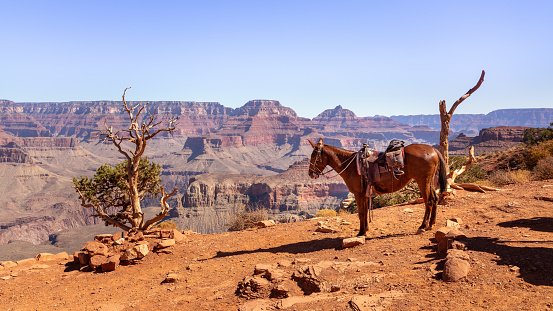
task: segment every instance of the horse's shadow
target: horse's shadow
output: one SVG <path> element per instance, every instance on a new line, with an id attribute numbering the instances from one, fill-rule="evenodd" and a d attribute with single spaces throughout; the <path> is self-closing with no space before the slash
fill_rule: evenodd
<path id="1" fill-rule="evenodd" d="M 323 239 L 306 241 L 288 244 L 267 248 L 260 248 L 252 250 L 241 250 L 230 252 L 218 251 L 216 255 L 212 258 L 218 258 L 234 256 L 246 254 L 261 253 L 278 253 L 301 254 L 310 253 L 330 249 L 340 250 L 342 247 L 342 238 L 325 238 Z"/>
<path id="2" fill-rule="evenodd" d="M 512 221 L 504 222 L 497 224 L 501 227 L 523 227 L 528 228 L 533 231 L 549 232 L 553 232 L 553 217 L 535 217 L 528 219 L 519 219 Z"/>

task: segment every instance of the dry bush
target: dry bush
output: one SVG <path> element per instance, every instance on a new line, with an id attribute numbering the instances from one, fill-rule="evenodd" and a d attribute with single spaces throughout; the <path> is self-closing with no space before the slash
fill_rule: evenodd
<path id="1" fill-rule="evenodd" d="M 537 164 L 541 160 L 553 155 L 553 141 L 548 141 L 540 144 L 536 146 L 527 147 L 524 155 L 524 159 L 525 163 L 529 169 L 533 169 Z"/>
<path id="2" fill-rule="evenodd" d="M 176 224 L 172 222 L 168 221 L 164 222 L 162 222 L 154 226 L 154 228 L 169 229 L 174 229 L 178 230 L 178 228 Z"/>
<path id="3" fill-rule="evenodd" d="M 268 219 L 268 215 L 267 211 L 264 207 L 257 205 L 246 205 L 239 208 L 234 214 L 228 226 L 230 231 L 239 231 L 255 227 L 255 223 Z"/>
<path id="4" fill-rule="evenodd" d="M 553 156 L 549 156 L 545 158 L 538 161 L 536 165 L 532 171 L 532 176 L 534 180 L 540 180 L 553 179 Z"/>
<path id="5" fill-rule="evenodd" d="M 420 189 L 415 181 L 411 181 L 402 189 L 396 192 L 392 193 L 377 195 L 373 200 L 374 208 L 378 208 L 387 206 L 391 206 L 415 200 L 421 197 Z"/>
<path id="6" fill-rule="evenodd" d="M 322 209 L 317 211 L 315 217 L 332 217 L 337 216 L 337 212 L 334 210 L 326 209 Z"/>
<path id="7" fill-rule="evenodd" d="M 514 184 L 527 182 L 531 180 L 531 175 L 530 171 L 524 170 L 518 170 L 510 171 L 498 170 L 491 173 L 488 179 L 490 182 L 497 186 L 502 186 L 510 184 Z"/>

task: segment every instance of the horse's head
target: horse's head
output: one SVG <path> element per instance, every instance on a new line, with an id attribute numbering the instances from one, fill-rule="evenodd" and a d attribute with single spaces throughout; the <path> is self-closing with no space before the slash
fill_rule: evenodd
<path id="1" fill-rule="evenodd" d="M 308 173 L 311 178 L 316 179 L 322 174 L 324 169 L 327 165 L 327 159 L 323 155 L 323 141 L 321 137 L 317 144 L 314 143 L 308 140 L 313 147 L 313 151 L 311 155 L 309 169 Z"/>

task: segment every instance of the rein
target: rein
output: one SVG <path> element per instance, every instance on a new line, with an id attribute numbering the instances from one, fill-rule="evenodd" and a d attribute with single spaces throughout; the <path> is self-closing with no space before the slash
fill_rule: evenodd
<path id="1" fill-rule="evenodd" d="M 357 157 L 359 153 L 356 152 L 349 157 L 345 161 L 341 163 L 335 168 L 331 168 L 331 169 L 325 172 L 318 169 L 317 164 L 317 162 L 322 161 L 322 150 L 323 152 L 322 146 L 318 151 L 316 159 L 315 158 L 315 163 L 310 163 L 310 166 L 314 168 L 314 172 L 315 170 L 319 176 L 324 176 L 328 179 L 337 177 L 338 176 L 348 168 L 354 161 Z M 339 172 L 335 169 L 340 167 L 345 164 L 344 163 L 348 162 L 349 160 L 349 163 L 347 163 L 346 167 Z M 337 174 L 333 176 L 329 177 L 325 175 L 333 171 L 336 171 Z"/>

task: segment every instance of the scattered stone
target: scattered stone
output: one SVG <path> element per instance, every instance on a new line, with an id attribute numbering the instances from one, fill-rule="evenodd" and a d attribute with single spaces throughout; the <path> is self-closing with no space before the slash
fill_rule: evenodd
<path id="1" fill-rule="evenodd" d="M 83 251 L 81 251 L 77 253 L 77 257 L 81 265 L 88 265 L 90 259 L 90 255 L 87 253 Z"/>
<path id="2" fill-rule="evenodd" d="M 113 271 L 119 266 L 120 262 L 120 255 L 115 255 L 108 257 L 106 262 L 101 265 L 102 272 L 106 272 Z"/>
<path id="3" fill-rule="evenodd" d="M 6 276 L 0 277 L 1 280 L 8 280 L 12 278 L 12 276 L 8 276 L 10 275 Z"/>
<path id="4" fill-rule="evenodd" d="M 462 232 L 461 231 L 456 229 L 452 229 L 447 233 L 445 237 L 449 239 L 456 240 L 462 239 L 466 238 L 466 235 Z"/>
<path id="5" fill-rule="evenodd" d="M 62 252 L 55 254 L 55 257 L 58 259 L 68 260 L 69 259 L 73 259 L 73 256 L 68 255 L 67 252 Z"/>
<path id="6" fill-rule="evenodd" d="M 35 256 L 35 260 L 38 261 L 49 261 L 58 259 L 56 256 L 56 255 L 49 253 L 39 253 L 39 254 Z"/>
<path id="7" fill-rule="evenodd" d="M 16 261 L 17 265 L 25 265 L 32 264 L 36 263 L 36 259 L 34 258 L 26 258 L 28 259 L 24 259 Z"/>
<path id="8" fill-rule="evenodd" d="M 264 228 L 272 226 L 275 226 L 275 222 L 272 220 L 263 220 L 265 221 L 260 221 L 255 224 L 256 226 L 260 228 Z"/>
<path id="9" fill-rule="evenodd" d="M 450 247 L 451 245 L 450 249 L 467 250 L 467 247 L 465 243 L 461 241 L 452 241 Z"/>
<path id="10" fill-rule="evenodd" d="M 447 221 L 446 219 L 446 227 L 460 228 L 460 224 L 452 220 L 448 219 Z"/>
<path id="11" fill-rule="evenodd" d="M 175 245 L 175 243 L 176 243 L 174 239 L 162 239 L 156 246 L 156 248 L 161 249 L 166 248 L 170 246 Z"/>
<path id="12" fill-rule="evenodd" d="M 94 270 L 98 269 L 100 266 L 108 261 L 107 256 L 101 255 L 94 255 L 90 257 L 89 262 L 89 266 Z"/>
<path id="13" fill-rule="evenodd" d="M 183 234 L 179 231 L 175 229 L 173 229 L 170 238 L 176 240 L 174 241 L 179 242 L 186 239 L 185 235 Z"/>
<path id="14" fill-rule="evenodd" d="M 365 236 L 358 236 L 360 237 L 355 237 L 344 239 L 342 243 L 342 248 L 348 248 L 356 246 L 365 243 Z"/>
<path id="15" fill-rule="evenodd" d="M 470 268 L 470 264 L 466 261 L 462 259 L 456 258 L 450 258 L 446 260 L 442 274 L 442 279 L 447 282 L 455 282 L 467 276 Z"/>
<path id="16" fill-rule="evenodd" d="M 317 227 L 316 232 L 329 233 L 336 233 L 337 231 L 336 229 L 329 226 L 323 224 L 319 224 L 318 229 Z"/>
<path id="17" fill-rule="evenodd" d="M 119 240 L 119 239 L 123 238 L 122 236 L 122 232 L 118 232 L 112 235 L 112 240 L 115 241 Z"/>
<path id="18" fill-rule="evenodd" d="M 122 245 L 125 241 L 125 239 L 123 238 L 119 238 L 121 239 L 118 239 L 114 241 L 114 244 L 118 245 Z"/>
<path id="19" fill-rule="evenodd" d="M 107 256 L 108 254 L 108 250 L 107 246 L 102 243 L 95 241 L 90 242 L 89 240 L 81 250 L 87 252 L 90 256 L 99 255 Z"/>
<path id="20" fill-rule="evenodd" d="M 437 230 L 435 234 L 435 239 L 436 239 L 438 243 L 445 237 L 447 233 L 453 229 L 453 227 L 442 227 Z"/>
<path id="21" fill-rule="evenodd" d="M 275 308 L 270 300 L 262 299 L 254 299 L 256 300 L 252 300 L 248 301 L 239 307 L 238 311 L 264 311 L 275 310 Z"/>
<path id="22" fill-rule="evenodd" d="M 298 286 L 301 288 L 305 295 L 309 295 L 315 292 L 322 292 L 327 291 L 327 283 L 320 279 L 321 268 L 317 266 L 312 265 L 308 265 L 300 268 L 292 274 L 292 279 L 297 282 Z"/>
<path id="23" fill-rule="evenodd" d="M 290 267 L 292 264 L 292 262 L 288 260 L 282 260 L 278 262 L 278 266 L 285 267 Z"/>
<path id="24" fill-rule="evenodd" d="M 143 241 L 144 239 L 144 237 L 143 232 L 138 232 L 134 233 L 128 233 L 127 241 L 128 240 L 130 242 L 134 242 Z M 169 237 L 168 235 L 167 237 Z"/>
<path id="25" fill-rule="evenodd" d="M 512 266 L 508 269 L 511 271 L 516 273 L 520 272 L 520 268 L 517 266 Z"/>
<path id="26" fill-rule="evenodd" d="M 414 210 L 410 208 L 407 208 L 403 209 L 403 212 L 409 213 L 413 213 L 414 211 Z"/>
<path id="27" fill-rule="evenodd" d="M 458 217 L 456 217 L 448 219 L 460 225 L 464 224 L 463 223 L 462 219 Z"/>
<path id="28" fill-rule="evenodd" d="M 305 264 L 311 262 L 311 259 L 307 258 L 298 258 L 294 259 L 293 265 L 294 264 L 298 265 L 302 264 Z"/>
<path id="29" fill-rule="evenodd" d="M 470 260 L 470 256 L 465 252 L 461 250 L 457 249 L 450 249 L 447 251 L 447 255 L 446 257 L 447 259 L 456 258 L 464 260 L 468 262 Z"/>
<path id="30" fill-rule="evenodd" d="M 11 261 L 4 261 L 0 263 L 0 265 L 6 269 L 12 268 L 18 265 L 16 264 L 18 263 Z"/>
<path id="31" fill-rule="evenodd" d="M 391 290 L 391 291 L 378 294 L 366 295 L 357 295 L 352 298 L 349 303 L 351 308 L 355 311 L 362 311 L 383 310 L 396 299 L 404 295 L 404 293 L 395 290 Z"/>
<path id="32" fill-rule="evenodd" d="M 130 249 L 126 250 L 124 254 L 121 256 L 121 260 L 130 261 L 130 260 L 141 259 L 146 256 L 149 252 L 148 245 L 142 244 L 138 244 L 136 245 Z"/>
<path id="33" fill-rule="evenodd" d="M 111 244 L 113 241 L 113 235 L 111 234 L 101 234 L 95 236 L 94 241 L 95 241 L 106 244 Z"/>
<path id="34" fill-rule="evenodd" d="M 180 278 L 178 274 L 172 273 L 168 273 L 166 277 L 162 283 L 175 283 L 179 282 Z"/>
<path id="35" fill-rule="evenodd" d="M 271 292 L 271 282 L 264 278 L 260 276 L 255 276 L 251 277 L 244 277 L 243 281 L 239 282 L 237 292 L 240 297 L 250 299 L 254 298 L 258 298 L 269 297 Z"/>

